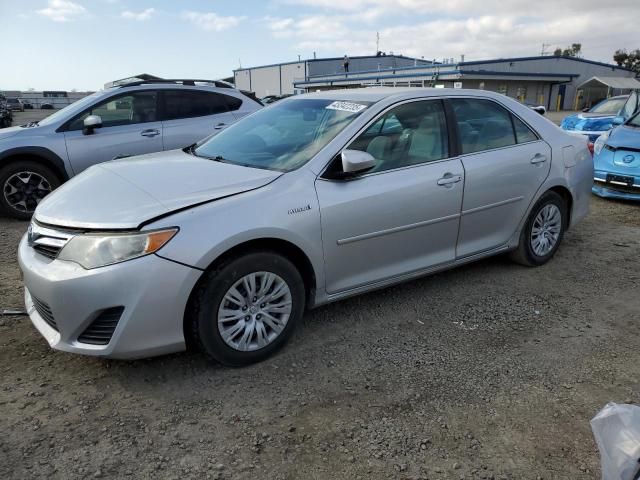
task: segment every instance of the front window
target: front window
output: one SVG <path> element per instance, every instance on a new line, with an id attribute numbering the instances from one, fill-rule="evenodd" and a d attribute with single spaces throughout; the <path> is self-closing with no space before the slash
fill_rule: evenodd
<path id="1" fill-rule="evenodd" d="M 340 101 L 308 98 L 283 101 L 261 110 L 238 122 L 207 141 L 193 150 L 196 155 L 245 166 L 282 171 L 294 170 L 309 161 L 341 131 L 363 112 L 372 103 L 359 101 Z"/>
<path id="2" fill-rule="evenodd" d="M 631 119 L 630 118 L 626 124 L 627 125 L 634 127 L 640 127 L 640 112 L 638 112 Z"/>
<path id="3" fill-rule="evenodd" d="M 630 117 L 634 114 L 638 107 L 638 91 L 633 91 L 630 95 L 624 106 L 623 110 L 621 114 L 625 119 Z"/>
<path id="4" fill-rule="evenodd" d="M 440 160 L 448 157 L 448 136 L 446 126 L 446 120 L 442 102 L 437 100 L 426 100 L 406 103 L 392 109 L 383 115 L 355 140 L 349 145 L 348 149 L 364 151 L 370 154 L 377 160 L 377 165 L 369 172 L 376 172 L 383 171 Z"/>
<path id="5" fill-rule="evenodd" d="M 590 113 L 594 113 L 610 115 L 617 115 L 624 105 L 627 98 L 616 98 L 614 99 L 608 99 L 601 102 L 589 110 Z"/>
<path id="6" fill-rule="evenodd" d="M 142 123 L 157 121 L 156 108 L 156 91 L 137 91 L 129 94 L 111 98 L 94 106 L 72 121 L 69 126 L 69 130 L 82 130 L 84 119 L 90 115 L 98 115 L 102 120 L 102 127 L 110 127 Z"/>

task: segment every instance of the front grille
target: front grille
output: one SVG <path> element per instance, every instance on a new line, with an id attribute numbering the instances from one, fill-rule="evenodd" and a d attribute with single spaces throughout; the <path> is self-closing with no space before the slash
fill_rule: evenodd
<path id="1" fill-rule="evenodd" d="M 638 194 L 640 194 L 640 187 L 630 186 L 619 185 L 617 184 L 607 183 L 602 185 L 607 188 L 607 189 L 623 193 Z"/>
<path id="2" fill-rule="evenodd" d="M 92 322 L 78 338 L 78 341 L 82 343 L 97 345 L 107 345 L 110 341 L 120 318 L 125 308 L 121 306 L 107 309 L 101 312 L 97 318 Z"/>
<path id="3" fill-rule="evenodd" d="M 38 253 L 50 259 L 55 259 L 61 250 L 69 240 L 73 237 L 74 233 L 70 230 L 54 229 L 50 227 L 45 227 L 32 220 L 27 233 L 28 244 Z"/>
<path id="4" fill-rule="evenodd" d="M 35 251 L 48 258 L 55 259 L 62 248 L 54 246 L 49 245 L 39 244 L 35 244 L 33 247 Z"/>
<path id="5" fill-rule="evenodd" d="M 40 300 L 33 296 L 32 295 L 32 300 L 35 308 L 38 313 L 43 320 L 52 328 L 58 332 L 58 328 L 55 319 L 51 310 L 49 306 L 44 302 Z"/>

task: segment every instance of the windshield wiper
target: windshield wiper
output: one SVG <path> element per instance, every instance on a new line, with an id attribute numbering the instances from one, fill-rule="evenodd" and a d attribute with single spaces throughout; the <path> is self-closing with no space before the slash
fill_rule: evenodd
<path id="1" fill-rule="evenodd" d="M 225 163 L 230 163 L 227 159 L 220 155 L 213 156 L 197 155 L 203 158 L 205 158 L 209 160 Z"/>

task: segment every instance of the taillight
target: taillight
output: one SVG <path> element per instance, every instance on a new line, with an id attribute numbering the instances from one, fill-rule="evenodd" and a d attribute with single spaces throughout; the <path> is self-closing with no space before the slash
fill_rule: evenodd
<path id="1" fill-rule="evenodd" d="M 588 143 L 588 149 L 593 157 L 594 154 L 594 143 L 590 141 Z"/>

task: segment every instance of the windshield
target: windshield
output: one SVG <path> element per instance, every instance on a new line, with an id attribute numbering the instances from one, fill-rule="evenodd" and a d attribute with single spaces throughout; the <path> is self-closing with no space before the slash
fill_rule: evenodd
<path id="1" fill-rule="evenodd" d="M 626 97 L 621 98 L 608 99 L 601 102 L 589 110 L 590 113 L 608 114 L 613 115 L 617 115 L 624 105 L 626 101 Z"/>
<path id="2" fill-rule="evenodd" d="M 223 131 L 196 148 L 193 152 L 199 156 L 207 157 L 239 165 L 273 170 L 288 171 L 295 169 L 306 163 L 369 106 L 371 102 L 355 102 L 305 98 L 301 99 L 284 100 L 264 109 L 260 110 Z"/>
<path id="3" fill-rule="evenodd" d="M 41 126 L 50 124 L 55 122 L 60 119 L 65 119 L 69 116 L 74 114 L 83 109 L 87 106 L 94 101 L 95 97 L 101 96 L 104 92 L 99 91 L 92 94 L 88 96 L 84 97 L 77 101 L 57 111 L 51 115 L 38 122 Z"/>

